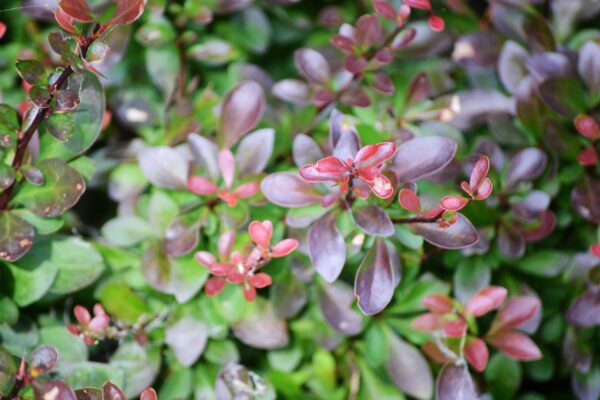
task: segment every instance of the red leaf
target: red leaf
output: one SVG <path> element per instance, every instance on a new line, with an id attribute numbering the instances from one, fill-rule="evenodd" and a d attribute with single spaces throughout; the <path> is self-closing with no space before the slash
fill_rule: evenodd
<path id="1" fill-rule="evenodd" d="M 233 182 L 235 171 L 235 159 L 232 153 L 229 149 L 222 149 L 218 154 L 218 162 L 219 168 L 225 184 L 227 188 L 230 188 Z"/>
<path id="2" fill-rule="evenodd" d="M 444 322 L 443 318 L 439 315 L 431 313 L 426 313 L 417 317 L 412 321 L 410 325 L 413 329 L 424 332 L 433 332 L 439 330 L 444 326 Z"/>
<path id="3" fill-rule="evenodd" d="M 371 189 L 373 193 L 377 196 L 381 198 L 388 198 L 393 195 L 394 189 L 390 180 L 382 174 L 377 170 L 376 174 L 366 177 L 364 174 L 364 170 L 359 170 L 359 176 Z"/>
<path id="4" fill-rule="evenodd" d="M 86 0 L 60 0 L 59 4 L 59 8 L 72 18 L 79 21 L 84 22 L 92 22 L 94 21 L 91 10 Z"/>
<path id="5" fill-rule="evenodd" d="M 256 297 L 256 290 L 254 286 L 245 284 L 242 287 L 243 293 L 245 300 L 249 302 L 253 301 Z"/>
<path id="6" fill-rule="evenodd" d="M 157 400 L 158 398 L 156 391 L 152 388 L 147 388 L 142 392 L 140 396 L 140 400 Z"/>
<path id="7" fill-rule="evenodd" d="M 574 123 L 577 130 L 581 135 L 591 139 L 594 139 L 600 136 L 600 127 L 598 124 L 591 116 L 583 114 L 579 114 L 575 119 Z"/>
<path id="8" fill-rule="evenodd" d="M 108 316 L 106 315 L 98 315 L 100 316 L 95 316 L 90 322 L 88 326 L 92 331 L 102 331 L 108 327 L 110 321 Z"/>
<path id="9" fill-rule="evenodd" d="M 470 176 L 469 186 L 474 192 L 482 184 L 484 179 L 486 178 L 489 171 L 490 165 L 490 159 L 484 155 L 478 159 L 474 166 Z"/>
<path id="10" fill-rule="evenodd" d="M 600 258 L 600 243 L 597 243 L 590 246 L 590 252 L 596 256 L 596 257 Z"/>
<path id="11" fill-rule="evenodd" d="M 525 334 L 515 331 L 509 331 L 507 332 L 503 332 L 491 339 L 490 343 L 507 355 L 515 360 L 526 361 L 539 360 L 542 356 L 541 351 L 533 341 Z"/>
<path id="12" fill-rule="evenodd" d="M 89 311 L 85 308 L 83 306 L 77 305 L 74 309 L 74 314 L 77 321 L 83 325 L 87 325 L 90 322 L 91 318 Z"/>
<path id="13" fill-rule="evenodd" d="M 439 294 L 432 294 L 434 295 L 429 295 L 423 298 L 422 303 L 423 306 L 433 313 L 438 314 L 444 314 L 452 312 L 453 308 L 452 300 L 447 295 Z"/>
<path id="14" fill-rule="evenodd" d="M 254 221 L 249 225 L 248 230 L 250 236 L 253 241 L 261 248 L 266 249 L 270 246 L 272 236 L 273 228 L 271 221 L 266 220 L 262 222 L 258 221 Z"/>
<path id="15" fill-rule="evenodd" d="M 485 343 L 482 339 L 476 338 L 470 338 L 464 348 L 464 354 L 469 363 L 479 372 L 482 372 L 485 368 L 487 364 L 489 356 L 489 352 L 487 347 Z"/>
<path id="16" fill-rule="evenodd" d="M 444 332 L 446 336 L 451 337 L 458 338 L 462 337 L 466 334 L 467 330 L 467 325 L 464 320 L 458 318 L 458 320 L 447 322 L 444 327 Z"/>
<path id="17" fill-rule="evenodd" d="M 248 278 L 248 280 L 253 287 L 260 289 L 268 286 L 272 284 L 272 279 L 268 274 L 264 273 L 258 273 Z"/>
<path id="18" fill-rule="evenodd" d="M 300 176 L 307 181 L 311 182 L 340 181 L 348 171 L 347 166 L 339 159 L 333 156 L 329 156 L 320 160 L 315 164 L 309 164 L 302 167 L 299 171 Z"/>
<path id="19" fill-rule="evenodd" d="M 432 14 L 428 19 L 428 23 L 432 30 L 437 31 L 435 32 L 443 31 L 445 26 L 445 24 L 444 20 L 440 17 Z"/>
<path id="20" fill-rule="evenodd" d="M 493 185 L 490 179 L 486 177 L 477 190 L 477 192 L 476 197 L 475 195 L 476 200 L 484 200 L 488 198 L 491 193 L 493 189 Z"/>
<path id="21" fill-rule="evenodd" d="M 212 277 L 207 279 L 204 286 L 205 291 L 207 296 L 214 296 L 220 293 L 223 289 L 226 283 L 225 279 L 221 277 Z"/>
<path id="22" fill-rule="evenodd" d="M 4 23 L 0 22 L 0 40 L 3 37 L 7 29 L 6 25 Z"/>
<path id="23" fill-rule="evenodd" d="M 501 310 L 497 314 L 493 322 L 488 335 L 494 334 L 498 332 L 516 328 L 528 321 L 534 316 L 540 307 L 540 302 L 538 298 L 531 296 L 516 296 L 518 297 L 511 298 Z"/>
<path id="24" fill-rule="evenodd" d="M 595 149 L 593 145 L 590 145 L 590 146 L 581 151 L 577 156 L 577 160 L 580 165 L 585 166 L 592 166 L 596 164 L 598 160 L 598 156 Z"/>
<path id="25" fill-rule="evenodd" d="M 271 255 L 276 258 L 285 256 L 289 254 L 297 248 L 299 244 L 298 240 L 294 239 L 285 239 L 274 245 L 272 249 Z"/>
<path id="26" fill-rule="evenodd" d="M 145 4 L 145 0 L 118 0 L 116 10 L 113 16 L 109 22 L 109 24 L 129 24 L 133 22 L 139 18 L 143 12 Z"/>
<path id="27" fill-rule="evenodd" d="M 479 317 L 500 306 L 507 296 L 507 291 L 505 288 L 497 286 L 489 286 L 478 291 L 468 302 L 465 309 L 466 313 L 474 316 Z"/>
<path id="28" fill-rule="evenodd" d="M 404 188 L 400 190 L 398 199 L 401 206 L 408 211 L 415 213 L 417 213 L 420 211 L 421 207 L 420 199 L 418 197 L 413 191 L 409 189 Z"/>
<path id="29" fill-rule="evenodd" d="M 217 185 L 212 182 L 206 178 L 199 176 L 192 176 L 188 178 L 187 185 L 188 190 L 198 195 L 207 195 L 215 193 L 218 189 Z"/>
<path id="30" fill-rule="evenodd" d="M 447 211 L 458 211 L 465 207 L 469 203 L 469 199 L 461 196 L 444 196 L 441 200 L 439 205 L 443 209 Z"/>
<path id="31" fill-rule="evenodd" d="M 70 33 L 75 34 L 77 31 L 73 24 L 75 20 L 65 12 L 59 7 L 57 7 L 54 13 L 55 18 L 59 26 L 64 30 Z"/>

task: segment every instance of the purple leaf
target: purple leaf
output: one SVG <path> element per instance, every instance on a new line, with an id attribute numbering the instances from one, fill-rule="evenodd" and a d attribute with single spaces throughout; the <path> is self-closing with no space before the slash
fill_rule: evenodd
<path id="1" fill-rule="evenodd" d="M 43 374 L 51 370 L 55 367 L 59 360 L 59 354 L 57 349 L 53 346 L 41 345 L 36 348 L 31 354 L 29 358 L 30 368 L 35 368 L 39 373 Z"/>
<path id="2" fill-rule="evenodd" d="M 146 282 L 152 287 L 160 292 L 169 294 L 172 292 L 171 283 L 171 268 L 172 270 L 171 260 L 164 252 L 158 242 L 155 242 L 148 247 L 143 256 L 141 264 L 142 273 Z"/>
<path id="3" fill-rule="evenodd" d="M 346 283 L 338 282 L 335 284 L 329 284 L 325 283 L 318 288 L 318 302 L 323 315 L 327 323 L 334 329 L 341 334 L 347 336 L 352 336 L 361 332 L 362 328 L 362 319 L 361 315 L 352 309 L 353 295 L 352 291 Z"/>
<path id="4" fill-rule="evenodd" d="M 563 358 L 567 366 L 573 368 L 582 373 L 588 373 L 592 365 L 593 355 L 590 349 L 583 349 L 579 346 L 575 331 L 575 330 L 571 328 L 566 331 L 563 343 L 562 350 Z"/>
<path id="5" fill-rule="evenodd" d="M 253 81 L 243 81 L 231 90 L 226 96 L 223 102 L 219 119 L 219 142 L 223 147 L 228 148 L 234 144 L 244 135 L 254 128 L 261 118 L 265 107 L 265 95 L 261 86 L 257 83 Z"/>
<path id="6" fill-rule="evenodd" d="M 533 77 L 536 82 L 541 82 L 547 79 L 558 76 L 568 76 L 572 73 L 570 60 L 565 55 L 558 53 L 543 53 L 541 54 L 536 54 L 529 58 L 526 63 L 530 76 Z"/>
<path id="7" fill-rule="evenodd" d="M 324 157 L 324 155 L 319 146 L 311 137 L 304 134 L 297 134 L 294 139 L 292 152 L 294 161 L 299 168 L 307 164 L 312 164 Z"/>
<path id="8" fill-rule="evenodd" d="M 2 211 L 0 214 L 0 259 L 8 261 L 16 261 L 28 252 L 32 245 L 35 234 L 34 228 L 27 222 L 15 214 L 9 211 Z"/>
<path id="9" fill-rule="evenodd" d="M 290 318 L 296 315 L 303 308 L 307 301 L 308 297 L 306 286 L 294 273 L 286 273 L 282 279 L 276 279 L 270 289 L 270 301 L 274 308 L 277 315 L 283 318 Z"/>
<path id="10" fill-rule="evenodd" d="M 186 188 L 188 173 L 188 161 L 175 149 L 163 146 L 144 149 L 138 155 L 139 165 L 143 175 L 147 178 L 150 183 L 163 188 L 180 189 Z"/>
<path id="11" fill-rule="evenodd" d="M 585 328 L 600 325 L 600 290 L 594 288 L 588 290 L 579 296 L 566 312 L 566 319 L 569 324 L 579 328 Z"/>
<path id="12" fill-rule="evenodd" d="M 391 300 L 394 294 L 395 285 L 394 271 L 392 265 L 391 255 L 386 244 L 382 239 L 378 239 L 363 260 L 360 266 L 355 279 L 355 295 L 357 298 L 359 308 L 367 315 L 371 315 L 376 314 L 383 310 Z"/>
<path id="13" fill-rule="evenodd" d="M 342 160 L 353 159 L 360 147 L 360 139 L 354 125 L 348 122 L 348 118 L 342 113 L 337 110 L 333 110 L 330 117 L 329 130 L 329 141 L 330 149 L 332 149 L 332 155 Z"/>
<path id="14" fill-rule="evenodd" d="M 458 249 L 468 247 L 478 242 L 479 238 L 478 232 L 468 219 L 461 214 L 457 212 L 457 219 L 455 223 L 446 228 L 440 228 L 437 223 L 414 223 L 409 225 L 415 233 L 421 236 L 430 243 L 439 247 L 449 249 Z"/>
<path id="15" fill-rule="evenodd" d="M 275 133 L 273 129 L 268 128 L 255 131 L 243 138 L 237 148 L 235 157 L 237 166 L 240 176 L 255 174 L 261 173 L 267 165 L 273 151 L 275 137 Z"/>
<path id="16" fill-rule="evenodd" d="M 547 209 L 550 203 L 550 196 L 546 193 L 540 190 L 533 190 L 526 195 L 523 199 L 511 204 L 513 211 L 521 218 L 528 221 L 531 221 L 539 217 L 541 213 Z"/>
<path id="17" fill-rule="evenodd" d="M 505 42 L 500 54 L 498 62 L 498 74 L 501 81 L 507 91 L 514 94 L 521 79 L 527 75 L 527 71 L 525 67 L 526 61 L 529 56 L 526 50 L 520 45 L 513 41 L 510 40 Z"/>
<path id="18" fill-rule="evenodd" d="M 188 367 L 194 364 L 203 353 L 208 340 L 209 328 L 206 323 L 187 316 L 185 316 L 166 328 L 165 335 L 165 342 L 172 350 L 176 358 L 183 366 Z"/>
<path id="19" fill-rule="evenodd" d="M 580 50 L 578 64 L 578 72 L 581 77 L 590 91 L 595 94 L 600 93 L 600 46 L 591 40 L 585 43 Z"/>
<path id="20" fill-rule="evenodd" d="M 289 335 L 285 321 L 276 316 L 270 303 L 264 302 L 257 302 L 256 307 L 252 312 L 247 315 L 245 319 L 236 323 L 232 326 L 233 332 L 237 338 L 245 344 L 258 349 L 275 349 L 283 347 L 287 345 L 289 341 Z"/>
<path id="21" fill-rule="evenodd" d="M 288 172 L 279 172 L 266 176 L 261 183 L 261 189 L 266 198 L 272 203 L 282 207 L 293 208 L 302 207 L 320 202 L 321 194 L 315 190 L 313 186 L 305 181 L 296 174 Z"/>
<path id="22" fill-rule="evenodd" d="M 170 223 L 166 230 L 164 239 L 162 245 L 166 253 L 172 256 L 178 257 L 189 253 L 197 247 L 199 240 L 199 229 L 200 225 L 199 221 L 195 218 L 178 217 Z"/>
<path id="23" fill-rule="evenodd" d="M 304 82 L 298 79 L 285 79 L 275 83 L 272 88 L 272 94 L 277 98 L 299 105 L 305 105 L 310 103 L 310 87 Z"/>
<path id="24" fill-rule="evenodd" d="M 465 68 L 470 69 L 493 67 L 496 63 L 502 42 L 497 34 L 490 31 L 480 31 L 482 32 L 471 33 L 461 37 L 456 41 L 452 55 L 452 59 Z"/>
<path id="25" fill-rule="evenodd" d="M 522 150 L 515 155 L 510 161 L 505 185 L 507 189 L 512 188 L 522 181 L 529 181 L 533 180 L 541 175 L 546 167 L 547 157 L 545 153 L 536 148 L 531 147 Z"/>
<path id="26" fill-rule="evenodd" d="M 436 400 L 478 400 L 479 398 L 475 385 L 467 367 L 465 366 L 456 366 L 451 364 L 447 364 L 442 369 L 438 377 L 436 385 Z"/>
<path id="27" fill-rule="evenodd" d="M 381 26 L 377 17 L 369 14 L 360 16 L 356 23 L 355 35 L 359 43 L 368 47 L 372 46 L 380 41 L 382 36 L 382 31 Z"/>
<path id="28" fill-rule="evenodd" d="M 431 398 L 434 384 L 432 374 L 429 366 L 426 360 L 417 348 L 401 339 L 395 335 L 390 333 L 388 336 L 388 358 L 385 365 L 388 374 L 395 385 L 407 394 L 418 399 L 426 400 Z"/>
<path id="29" fill-rule="evenodd" d="M 600 180 L 595 180 L 588 177 L 583 182 L 573 189 L 571 196 L 571 203 L 576 212 L 583 218 L 598 224 L 600 221 Z"/>
<path id="30" fill-rule="evenodd" d="M 35 396 L 35 398 L 44 399 L 69 400 L 77 400 L 77 397 L 74 392 L 65 382 L 59 381 L 52 381 L 40 382 L 35 380 L 33 384 Z"/>
<path id="31" fill-rule="evenodd" d="M 372 204 L 359 208 L 353 209 L 352 214 L 358 226 L 366 233 L 370 235 L 386 237 L 390 236 L 394 234 L 394 227 L 387 213 L 380 207 Z"/>
<path id="32" fill-rule="evenodd" d="M 288 226 L 294 228 L 307 228 L 314 222 L 320 218 L 330 210 L 317 204 L 309 207 L 296 208 L 292 209 L 287 213 L 285 221 Z"/>
<path id="33" fill-rule="evenodd" d="M 212 180 L 217 180 L 220 176 L 220 172 L 218 164 L 218 149 L 215 143 L 197 134 L 193 133 L 188 136 L 189 148 L 194 158 L 194 161 L 207 169 L 209 175 Z"/>
<path id="34" fill-rule="evenodd" d="M 328 83 L 331 74 L 329 65 L 326 59 L 318 51 L 308 48 L 302 48 L 295 51 L 294 58 L 296 67 L 302 76 L 312 83 L 323 85 Z"/>
<path id="35" fill-rule="evenodd" d="M 474 89 L 458 93 L 459 98 L 460 110 L 452 120 L 451 123 L 460 130 L 466 130 L 472 128 L 485 122 L 490 115 L 499 114 L 514 114 L 515 106 L 515 102 L 513 98 L 508 97 L 497 91 L 486 89 Z"/>
<path id="36" fill-rule="evenodd" d="M 443 168 L 451 162 L 457 149 L 457 145 L 455 141 L 444 137 L 432 136 L 415 138 L 400 145 L 393 162 L 393 169 L 397 173 L 399 182 L 406 182 L 415 181 L 426 176 L 433 174 Z"/>
<path id="37" fill-rule="evenodd" d="M 308 232 L 308 245 L 310 257 L 316 271 L 328 282 L 334 282 L 340 274 L 344 266 L 346 258 L 346 246 L 344 237 L 339 231 L 336 226 L 335 220 L 335 212 L 324 216 L 315 223 Z"/>
<path id="38" fill-rule="evenodd" d="M 498 231 L 497 243 L 500 251 L 504 256 L 511 258 L 521 258 L 525 253 L 526 245 L 525 241 L 523 237 L 520 233 L 513 229 L 505 226 L 501 226 Z"/>
<path id="39" fill-rule="evenodd" d="M 531 76 L 527 76 L 519 82 L 515 93 L 516 101 L 516 112 L 519 119 L 527 128 L 534 132 L 542 132 L 542 116 L 549 111 L 546 106 L 539 97 L 537 93 L 537 84 Z"/>
<path id="40" fill-rule="evenodd" d="M 596 366 L 586 375 L 579 374 L 576 372 L 572 372 L 571 383 L 572 389 L 578 400 L 597 400 L 600 396 L 600 370 Z"/>
<path id="41" fill-rule="evenodd" d="M 102 397 L 101 395 L 102 400 L 127 400 L 126 396 L 120 388 L 111 382 L 106 382 L 102 388 Z"/>

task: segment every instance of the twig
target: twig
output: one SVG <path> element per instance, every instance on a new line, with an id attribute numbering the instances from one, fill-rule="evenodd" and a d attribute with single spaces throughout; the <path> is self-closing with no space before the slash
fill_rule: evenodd
<path id="1" fill-rule="evenodd" d="M 63 71 L 51 88 L 50 92 L 51 94 L 48 103 L 48 107 L 37 109 L 31 123 L 24 132 L 19 133 L 15 155 L 13 159 L 12 166 L 15 172 L 19 170 L 23 163 L 27 148 L 34 134 L 41 123 L 51 115 L 52 110 L 49 106 L 54 97 L 54 92 L 62 87 L 74 71 L 71 65 L 68 65 Z M 84 38 L 80 43 L 80 51 L 82 58 L 86 58 L 88 49 L 91 45 L 100 35 L 104 30 L 103 25 L 97 24 L 94 28 L 92 34 L 88 37 Z M 0 210 L 4 210 L 8 208 L 9 201 L 16 182 L 16 179 L 9 187 L 4 190 L 0 196 Z"/>
<path id="2" fill-rule="evenodd" d="M 438 221 L 441 216 L 442 216 L 443 212 L 439 213 L 433 217 L 423 217 L 401 218 L 392 218 L 391 221 L 395 224 L 400 224 L 423 223 L 433 223 Z"/>

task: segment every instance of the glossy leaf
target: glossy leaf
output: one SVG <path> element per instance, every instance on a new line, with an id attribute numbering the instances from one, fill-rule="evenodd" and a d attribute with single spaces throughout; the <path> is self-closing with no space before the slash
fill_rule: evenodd
<path id="1" fill-rule="evenodd" d="M 510 161 L 505 186 L 508 188 L 512 188 L 517 184 L 524 181 L 530 181 L 540 176 L 546 167 L 547 157 L 545 153 L 536 148 L 527 148 L 517 153 Z"/>
<path id="2" fill-rule="evenodd" d="M 584 81 L 587 87 L 591 93 L 596 94 L 600 93 L 600 69 L 600 46 L 592 40 L 586 42 L 580 50 L 578 64 L 578 70 L 579 74 Z"/>
<path id="3" fill-rule="evenodd" d="M 453 140 L 443 137 L 437 137 L 433 136 L 416 138 L 408 141 L 399 146 L 393 162 L 393 169 L 397 174 L 399 182 L 409 182 L 414 181 L 432 174 L 440 170 L 450 163 L 453 158 L 457 148 L 457 144 Z"/>
<path id="4" fill-rule="evenodd" d="M 391 257 L 386 244 L 382 239 L 378 239 L 363 260 L 356 275 L 354 289 L 359 308 L 367 315 L 371 315 L 376 314 L 382 311 L 392 299 L 394 293 L 395 285 L 394 272 L 392 266 Z"/>
<path id="5" fill-rule="evenodd" d="M 294 56 L 296 67 L 302 76 L 303 75 L 309 82 L 317 84 L 326 84 L 330 78 L 330 69 L 326 59 L 317 51 L 309 48 L 296 49 Z"/>
<path id="6" fill-rule="evenodd" d="M 26 82 L 32 85 L 47 85 L 47 77 L 43 67 L 41 63 L 37 61 L 33 60 L 22 60 L 16 62 L 16 67 L 19 74 Z"/>
<path id="7" fill-rule="evenodd" d="M 0 258 L 7 261 L 16 261 L 29 251 L 33 243 L 35 232 L 32 226 L 14 213 L 7 211 L 0 212 Z"/>
<path id="8" fill-rule="evenodd" d="M 539 299 L 533 296 L 519 296 L 509 299 L 505 305 L 497 314 L 490 329 L 489 334 L 501 331 L 520 327 L 529 321 L 534 318 L 541 306 Z"/>

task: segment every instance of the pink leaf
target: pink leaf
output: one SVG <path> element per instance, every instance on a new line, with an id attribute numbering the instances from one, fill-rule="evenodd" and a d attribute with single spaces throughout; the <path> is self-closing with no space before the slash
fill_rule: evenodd
<path id="1" fill-rule="evenodd" d="M 91 10 L 86 0 L 60 0 L 59 4 L 59 8 L 65 13 L 72 18 L 79 21 L 84 22 L 93 22 L 94 20 L 92 16 Z"/>
<path id="2" fill-rule="evenodd" d="M 433 332 L 442 329 L 444 325 L 444 319 L 439 315 L 431 313 L 426 313 L 419 316 L 412 321 L 410 325 L 413 329 L 424 332 Z"/>
<path id="3" fill-rule="evenodd" d="M 0 22 L 0 40 L 3 37 L 7 29 L 6 25 L 4 23 Z"/>
<path id="4" fill-rule="evenodd" d="M 139 18 L 143 12 L 145 4 L 145 0 L 117 0 L 117 8 L 114 14 L 108 24 L 129 24 L 133 22 Z"/>
<path id="5" fill-rule="evenodd" d="M 469 203 L 469 199 L 461 196 L 444 196 L 440 202 L 440 207 L 447 211 L 458 211 L 465 207 Z"/>
<path id="6" fill-rule="evenodd" d="M 230 188 L 233 182 L 234 177 L 235 173 L 235 159 L 232 153 L 229 149 L 224 149 L 219 152 L 218 157 L 218 162 L 221 174 L 227 188 Z"/>
<path id="7" fill-rule="evenodd" d="M 478 159 L 474 166 L 470 176 L 469 186 L 474 192 L 481 185 L 483 181 L 487 176 L 490 166 L 490 159 L 484 155 Z"/>
<path id="8" fill-rule="evenodd" d="M 187 188 L 192 192 L 198 195 L 207 195 L 215 193 L 219 188 L 212 182 L 206 178 L 199 176 L 192 176 L 188 178 L 187 184 Z"/>
<path id="9" fill-rule="evenodd" d="M 207 279 L 204 286 L 205 292 L 207 296 L 215 296 L 220 293 L 223 289 L 226 283 L 225 279 L 222 277 L 212 277 Z"/>
<path id="10" fill-rule="evenodd" d="M 476 200 L 483 200 L 487 199 L 490 195 L 493 189 L 493 185 L 490 179 L 491 178 L 485 178 L 477 190 Z"/>
<path id="11" fill-rule="evenodd" d="M 248 229 L 249 234 L 252 240 L 260 247 L 264 249 L 268 248 L 272 237 L 273 227 L 271 221 L 267 220 L 262 222 L 256 221 L 251 222 Z"/>
<path id="12" fill-rule="evenodd" d="M 233 245 L 235 241 L 235 230 L 231 230 L 225 232 L 220 236 L 218 241 L 217 246 L 219 257 L 223 260 L 227 259 L 231 252 Z M 206 253 L 204 252 L 198 252 L 201 253 Z M 209 252 L 205 254 L 210 254 Z M 210 255 L 213 259 L 212 255 Z"/>
<path id="13" fill-rule="evenodd" d="M 447 322 L 444 326 L 444 332 L 446 336 L 451 337 L 458 338 L 462 337 L 466 334 L 467 330 L 467 325 L 464 320 L 458 318 L 458 320 Z"/>
<path id="14" fill-rule="evenodd" d="M 534 317 L 541 305 L 538 298 L 531 296 L 518 296 L 510 299 L 503 308 L 499 311 L 494 320 L 488 334 L 491 335 L 501 331 L 517 328 Z"/>
<path id="15" fill-rule="evenodd" d="M 365 146 L 359 150 L 354 159 L 355 165 L 357 169 L 361 169 L 373 166 L 380 166 L 386 161 L 392 158 L 396 154 L 397 148 L 396 144 L 392 142 L 384 142 L 378 144 Z"/>
<path id="16" fill-rule="evenodd" d="M 339 159 L 333 156 L 329 156 L 319 160 L 316 164 L 312 165 L 311 164 L 303 166 L 299 171 L 300 176 L 307 181 L 312 182 L 337 181 L 342 179 L 348 173 L 348 167 Z"/>
<path id="17" fill-rule="evenodd" d="M 467 304 L 465 308 L 466 313 L 474 316 L 479 317 L 500 306 L 505 299 L 508 293 L 505 288 L 497 286 L 489 286 L 478 291 Z"/>
<path id="18" fill-rule="evenodd" d="M 439 294 L 432 294 L 424 297 L 421 303 L 426 308 L 433 313 L 438 314 L 446 314 L 452 312 L 453 308 L 452 300 L 447 295 Z"/>
<path id="19" fill-rule="evenodd" d="M 506 331 L 508 332 L 503 332 L 493 337 L 489 342 L 510 357 L 516 360 L 525 361 L 531 361 L 540 359 L 542 355 L 540 350 L 534 342 L 525 334 L 515 331 Z"/>
<path id="20" fill-rule="evenodd" d="M 96 303 L 93 308 L 94 315 L 97 316 L 103 315 L 107 315 L 105 310 L 101 304 L 100 303 Z"/>
<path id="21" fill-rule="evenodd" d="M 242 198 L 242 199 L 251 197 L 257 194 L 260 188 L 259 182 L 248 182 L 241 185 L 237 188 L 234 190 L 233 195 L 234 195 L 238 198 Z"/>
<path id="22" fill-rule="evenodd" d="M 470 338 L 467 342 L 464 348 L 464 354 L 468 362 L 479 372 L 484 371 L 488 361 L 489 356 L 489 352 L 487 347 L 485 343 L 482 339 L 478 338 Z"/>
<path id="23" fill-rule="evenodd" d="M 272 279 L 268 274 L 264 273 L 258 273 L 248 278 L 249 281 L 251 285 L 258 289 L 263 288 L 268 286 L 272 284 Z"/>
<path id="24" fill-rule="evenodd" d="M 576 117 L 574 122 L 577 130 L 582 136 L 592 139 L 594 139 L 600 136 L 600 126 L 590 115 L 581 114 Z"/>
<path id="25" fill-rule="evenodd" d="M 55 9 L 54 15 L 55 19 L 60 27 L 64 30 L 70 33 L 75 34 L 77 31 L 73 24 L 75 20 L 72 17 L 62 10 L 63 9 L 59 7 Z"/>
<path id="26" fill-rule="evenodd" d="M 387 19 L 391 20 L 395 20 L 396 16 L 396 12 L 393 6 L 386 0 L 374 0 L 373 5 L 376 12 L 380 15 Z"/>
<path id="27" fill-rule="evenodd" d="M 146 388 L 140 395 L 140 400 L 158 400 L 158 397 L 156 391 L 152 388 Z"/>
<path id="28" fill-rule="evenodd" d="M 430 0 L 406 0 L 404 3 L 410 7 L 425 10 L 431 10 L 431 7 Z"/>
<path id="29" fill-rule="evenodd" d="M 418 197 L 413 191 L 409 189 L 404 188 L 400 190 L 398 199 L 401 206 L 408 211 L 415 213 L 417 213 L 420 211 L 421 207 L 420 199 Z"/>
<path id="30" fill-rule="evenodd" d="M 600 243 L 596 243 L 590 246 L 590 252 L 596 256 L 596 257 L 600 258 Z"/>
<path id="31" fill-rule="evenodd" d="M 201 264 L 207 267 L 207 268 L 210 267 L 218 261 L 215 258 L 212 254 L 205 251 L 199 251 L 195 253 L 195 259 Z"/>
<path id="32" fill-rule="evenodd" d="M 598 155 L 593 145 L 590 145 L 579 153 L 577 156 L 577 160 L 580 165 L 585 166 L 592 166 L 596 164 L 598 160 Z"/>
<path id="33" fill-rule="evenodd" d="M 428 23 L 432 30 L 436 31 L 437 32 L 443 31 L 445 27 L 445 23 L 443 19 L 441 17 L 432 14 L 428 19 Z"/>
<path id="34" fill-rule="evenodd" d="M 265 108 L 265 95 L 261 86 L 256 81 L 242 81 L 227 94 L 223 102 L 219 119 L 219 142 L 222 146 L 227 148 L 232 146 L 244 135 L 253 129 L 257 124 L 261 118 Z"/>
<path id="35" fill-rule="evenodd" d="M 289 254 L 297 248 L 299 244 L 298 240 L 294 239 L 285 239 L 273 246 L 271 254 L 275 258 L 279 257 L 283 257 Z"/>
<path id="36" fill-rule="evenodd" d="M 77 321 L 83 325 L 87 325 L 90 321 L 91 317 L 89 312 L 85 307 L 78 305 L 74 307 L 74 314 Z"/>
<path id="37" fill-rule="evenodd" d="M 109 317 L 106 315 L 98 315 L 100 316 L 95 316 L 90 322 L 88 326 L 92 331 L 102 331 L 108 327 L 109 323 Z"/>

